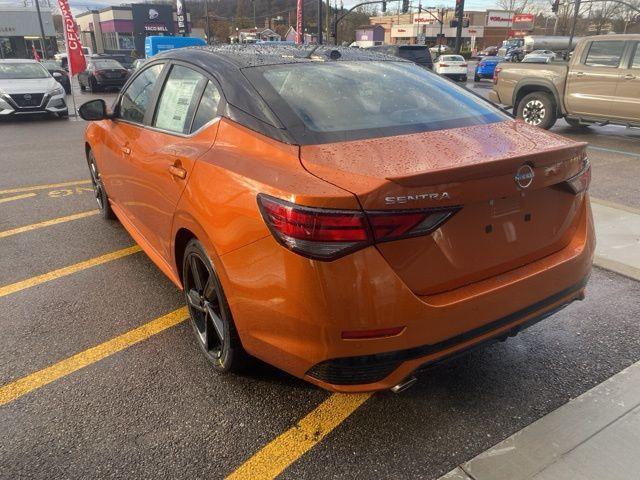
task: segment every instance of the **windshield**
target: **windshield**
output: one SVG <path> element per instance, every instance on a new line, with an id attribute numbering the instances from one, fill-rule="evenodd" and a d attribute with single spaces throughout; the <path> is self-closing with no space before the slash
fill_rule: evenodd
<path id="1" fill-rule="evenodd" d="M 99 60 L 93 60 L 94 65 L 98 69 L 121 69 L 125 68 L 117 61 L 112 59 L 103 59 Z"/>
<path id="2" fill-rule="evenodd" d="M 38 63 L 8 63 L 0 62 L 0 79 L 31 79 L 46 78 L 50 76 L 47 70 Z"/>
<path id="3" fill-rule="evenodd" d="M 47 61 L 42 61 L 41 63 L 45 68 L 50 69 L 60 69 L 62 68 L 60 63 L 56 61 L 52 60 L 45 60 Z"/>
<path id="4" fill-rule="evenodd" d="M 485 101 L 433 73 L 408 62 L 365 61 L 304 64 L 292 64 L 244 69 L 245 73 L 278 116 L 298 140 L 305 144 L 379 137 L 424 131 L 437 130 L 502 121 L 509 118 Z"/>

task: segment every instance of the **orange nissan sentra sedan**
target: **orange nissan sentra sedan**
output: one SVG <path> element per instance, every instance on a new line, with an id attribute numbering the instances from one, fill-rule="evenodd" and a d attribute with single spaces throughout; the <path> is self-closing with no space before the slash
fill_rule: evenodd
<path id="1" fill-rule="evenodd" d="M 218 372 L 237 371 L 253 356 L 334 392 L 370 391 L 403 385 L 415 370 L 495 340 L 504 339 L 582 297 L 590 273 L 595 241 L 588 194 L 590 171 L 584 145 L 514 120 L 482 99 L 412 63 L 373 52 L 321 47 L 315 50 L 295 47 L 224 46 L 178 49 L 155 56 L 127 82 L 110 112 L 101 99 L 82 105 L 82 118 L 93 121 L 86 130 L 86 154 L 102 216 L 117 218 L 163 272 L 184 292 L 196 337 L 204 354 Z"/>

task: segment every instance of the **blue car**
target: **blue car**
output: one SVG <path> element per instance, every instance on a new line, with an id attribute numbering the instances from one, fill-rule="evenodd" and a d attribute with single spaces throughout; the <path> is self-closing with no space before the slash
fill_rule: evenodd
<path id="1" fill-rule="evenodd" d="M 492 79 L 494 75 L 495 68 L 500 62 L 504 61 L 504 57 L 492 56 L 483 58 L 476 66 L 474 74 L 474 82 L 479 82 L 481 79 L 486 78 Z"/>

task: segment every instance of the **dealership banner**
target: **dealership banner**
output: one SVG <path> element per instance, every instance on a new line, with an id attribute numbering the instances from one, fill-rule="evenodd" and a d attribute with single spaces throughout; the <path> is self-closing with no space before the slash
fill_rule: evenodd
<path id="1" fill-rule="evenodd" d="M 63 22 L 63 27 L 67 52 L 69 72 L 70 76 L 83 72 L 86 68 L 86 61 L 78 34 L 77 27 L 75 22 L 67 0 L 58 0 L 58 2 Z"/>

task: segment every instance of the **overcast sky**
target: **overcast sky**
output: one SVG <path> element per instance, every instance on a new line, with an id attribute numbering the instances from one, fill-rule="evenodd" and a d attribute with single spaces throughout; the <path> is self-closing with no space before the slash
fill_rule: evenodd
<path id="1" fill-rule="evenodd" d="M 134 0 L 127 1 L 125 0 L 68 0 L 75 14 L 88 9 L 97 9 L 112 5 L 120 5 L 124 3 L 139 3 Z M 465 8 L 468 10 L 484 10 L 496 7 L 496 0 L 465 0 Z M 423 6 L 430 6 L 435 5 L 453 8 L 455 4 L 455 0 L 440 0 L 438 1 L 422 0 Z M 20 0 L 0 0 L 0 5 L 21 5 L 24 3 Z M 360 0 L 344 0 L 345 7 L 356 4 Z M 419 0 L 410 0 L 413 6 L 417 6 Z M 47 0 L 40 0 L 41 6 L 47 4 Z M 392 12 L 394 8 L 393 3 L 391 3 L 388 8 Z M 50 0 L 52 5 L 57 5 L 57 0 Z M 30 4 L 33 0 L 28 0 Z"/>

